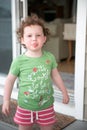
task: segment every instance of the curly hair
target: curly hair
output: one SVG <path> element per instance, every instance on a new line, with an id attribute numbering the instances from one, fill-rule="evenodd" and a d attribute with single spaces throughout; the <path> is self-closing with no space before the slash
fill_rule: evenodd
<path id="1" fill-rule="evenodd" d="M 48 41 L 50 34 L 50 32 L 48 28 L 45 28 L 44 23 L 44 21 L 42 19 L 35 15 L 31 15 L 33 16 L 29 16 L 24 19 L 26 20 L 22 20 L 22 21 L 19 27 L 16 32 L 17 33 L 17 37 L 20 44 L 21 43 L 21 39 L 23 36 L 24 32 L 24 28 L 28 26 L 34 25 L 38 25 L 42 27 L 44 35 L 45 36 L 46 36 Z M 24 47 L 26 48 L 25 45 Z"/>

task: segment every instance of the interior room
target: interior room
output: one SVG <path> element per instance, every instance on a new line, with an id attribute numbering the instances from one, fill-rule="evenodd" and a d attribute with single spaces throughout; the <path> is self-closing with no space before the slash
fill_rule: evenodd
<path id="1" fill-rule="evenodd" d="M 72 96 L 74 92 L 74 84 L 75 66 L 75 44 L 76 26 L 76 11 L 77 1 L 75 0 L 41 0 L 43 1 L 37 0 L 28 0 L 28 14 L 34 13 L 36 14 L 44 20 L 46 26 L 50 31 L 51 35 L 49 40 L 44 47 L 44 49 L 49 51 L 53 53 L 54 54 L 58 64 L 58 69 L 71 96 L 71 102 L 75 101 L 74 100 L 73 98 L 72 100 Z M 55 92 L 56 97 L 58 93 L 57 94 L 55 90 Z"/>
<path id="2" fill-rule="evenodd" d="M 28 15 L 32 14 L 30 13 L 34 13 L 36 14 L 44 20 L 45 24 L 45 25 L 50 31 L 51 35 L 49 40 L 43 48 L 44 49 L 49 51 L 53 53 L 55 57 L 58 64 L 58 69 L 70 94 L 72 101 L 72 96 L 74 92 L 74 88 L 75 62 L 75 42 L 76 16 L 76 1 L 78 0 L 28 0 L 28 5 L 27 3 L 28 9 Z M 12 36 L 11 17 L 11 9 L 9 4 L 4 5 L 4 1 L 3 1 L 0 7 L 0 37 L 1 41 L 0 52 L 0 59 L 5 59 L 0 62 L 0 74 L 7 74 L 9 69 L 10 64 L 12 60 Z M 61 99 L 61 94 L 55 91 L 55 95 L 60 94 L 60 96 L 59 96 Z M 4 28 L 3 30 L 3 26 L 4 24 Z"/>

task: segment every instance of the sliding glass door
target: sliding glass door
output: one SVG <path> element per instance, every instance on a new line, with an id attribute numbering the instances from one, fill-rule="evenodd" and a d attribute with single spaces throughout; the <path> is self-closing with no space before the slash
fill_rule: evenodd
<path id="1" fill-rule="evenodd" d="M 4 1 L 0 0 L 0 60 L 1 58 L 0 65 L 0 74 L 7 74 L 8 72 L 9 66 L 11 62 L 12 58 L 12 33 L 11 18 L 11 0 L 6 0 L 5 4 Z"/>
<path id="2" fill-rule="evenodd" d="M 4 80 L 3 80 L 6 75 L 7 75 L 11 61 L 12 61 L 12 23 L 11 8 L 11 0 L 6 0 L 5 2 L 1 0 L 0 1 L 0 84 L 3 84 L 4 82 Z"/>
<path id="3" fill-rule="evenodd" d="M 25 50 L 24 49 L 20 47 L 20 45 L 17 40 L 16 35 L 16 28 L 18 27 L 21 20 L 22 19 L 26 16 L 27 16 L 28 10 L 27 11 L 28 4 L 27 0 L 6 0 L 5 2 L 0 0 L 0 85 L 0 92 L 2 95 L 1 87 L 3 91 L 3 86 L 1 86 L 3 84 L 4 86 L 4 80 L 2 79 L 6 79 L 2 77 L 5 77 L 7 75 L 12 59 L 16 57 L 21 53 Z M 75 103 L 74 105 L 68 104 L 70 105 L 64 105 L 63 103 L 57 102 L 54 103 L 55 111 L 69 115 L 75 116 L 78 119 L 83 119 L 83 107 L 84 87 L 84 66 L 84 56 L 85 44 L 81 44 L 86 42 L 84 37 L 85 35 L 86 34 L 82 33 L 82 37 L 80 37 L 80 32 L 85 32 L 85 24 L 86 10 L 85 12 L 86 6 L 86 0 L 84 0 L 84 2 L 81 0 L 78 1 L 77 22 L 77 29 L 76 48 L 76 52 L 75 71 L 75 88 L 74 93 L 75 99 Z M 12 97 L 15 98 L 17 97 L 17 91 L 14 90 L 13 93 Z M 82 12 L 84 12 L 84 16 L 83 14 L 81 15 Z M 83 59 L 82 60 L 82 63 L 81 61 L 79 58 Z M 16 87 L 17 89 L 17 83 L 14 88 Z M 81 19 L 81 16 L 83 16 L 83 19 Z M 81 22 L 78 22 L 79 21 Z"/>

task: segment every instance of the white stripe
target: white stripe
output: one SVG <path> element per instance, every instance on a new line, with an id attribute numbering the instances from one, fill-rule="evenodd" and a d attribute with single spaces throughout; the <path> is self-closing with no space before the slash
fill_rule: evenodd
<path id="1" fill-rule="evenodd" d="M 31 124 L 31 122 L 29 123 L 30 122 L 25 122 L 19 121 L 15 119 L 14 119 L 16 123 L 23 124 Z"/>
<path id="2" fill-rule="evenodd" d="M 43 121 L 45 120 L 48 120 L 53 118 L 54 120 L 55 116 L 50 117 L 45 119 L 38 119 Z"/>
<path id="3" fill-rule="evenodd" d="M 18 106 L 17 109 L 18 111 L 22 111 L 21 110 L 25 112 L 29 112 L 30 113 L 32 111 L 24 108 L 22 108 Z"/>
<path id="4" fill-rule="evenodd" d="M 38 111 L 36 111 L 36 120 L 38 120 Z"/>
<path id="5" fill-rule="evenodd" d="M 26 114 L 28 113 L 21 113 L 21 112 L 17 110 L 17 114 L 18 113 L 22 115 L 31 115 L 31 113 Z"/>
<path id="6" fill-rule="evenodd" d="M 37 111 L 39 112 L 43 112 L 49 110 L 53 110 L 53 107 L 49 107 L 51 108 L 46 108 L 48 109 Z"/>
<path id="7" fill-rule="evenodd" d="M 28 120 L 32 118 L 24 118 L 17 115 L 16 114 L 15 118 L 23 119 L 27 119 Z"/>
<path id="8" fill-rule="evenodd" d="M 38 112 L 43 112 L 49 110 L 54 110 L 53 105 L 52 107 L 42 110 L 39 111 L 38 109 Z M 24 109 L 18 106 L 18 109 L 29 112 L 31 112 L 31 110 L 28 110 L 24 108 Z M 32 111 L 35 112 L 37 111 Z"/>
<path id="9" fill-rule="evenodd" d="M 38 116 L 41 117 L 42 117 L 46 115 L 46 116 L 50 116 L 49 115 L 54 113 L 54 111 L 52 112 L 40 115 Z"/>
<path id="10" fill-rule="evenodd" d="M 30 113 L 30 111 L 24 108 L 22 108 L 18 106 L 17 108 L 24 111 L 29 111 Z"/>
<path id="11" fill-rule="evenodd" d="M 33 111 L 31 111 L 31 123 L 33 123 Z"/>

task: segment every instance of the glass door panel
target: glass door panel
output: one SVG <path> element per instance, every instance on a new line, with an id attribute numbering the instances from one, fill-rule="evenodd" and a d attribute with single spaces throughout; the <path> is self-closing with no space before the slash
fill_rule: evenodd
<path id="1" fill-rule="evenodd" d="M 3 74 L 7 74 L 9 69 L 10 64 L 12 60 L 12 28 L 11 21 L 12 23 L 11 18 L 11 0 L 6 0 L 5 2 L 1 0 L 0 1 L 0 75 Z"/>

